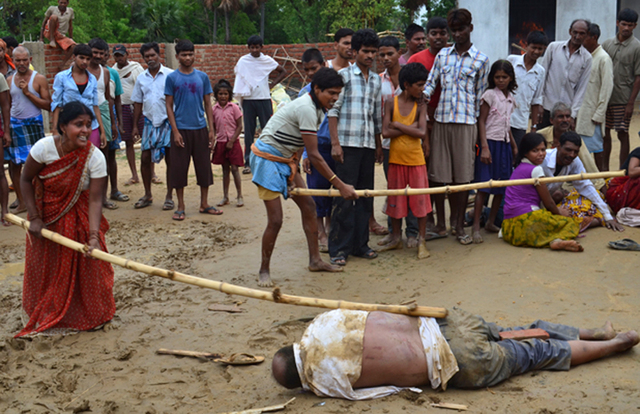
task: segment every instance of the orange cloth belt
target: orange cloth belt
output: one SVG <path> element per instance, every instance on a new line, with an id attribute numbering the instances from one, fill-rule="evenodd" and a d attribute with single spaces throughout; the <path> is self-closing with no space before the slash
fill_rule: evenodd
<path id="1" fill-rule="evenodd" d="M 293 180 L 298 171 L 299 160 L 297 152 L 293 154 L 290 158 L 281 157 L 268 153 L 262 151 L 257 148 L 255 144 L 252 144 L 251 151 L 257 156 L 264 159 L 275 162 L 286 164 L 291 168 L 291 174 L 287 180 L 290 185 L 293 185 Z"/>

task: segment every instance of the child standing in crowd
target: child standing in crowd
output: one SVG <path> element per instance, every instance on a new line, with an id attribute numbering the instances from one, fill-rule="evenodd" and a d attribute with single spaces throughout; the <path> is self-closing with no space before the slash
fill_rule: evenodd
<path id="1" fill-rule="evenodd" d="M 480 153 L 476 158 L 475 167 L 475 182 L 482 182 L 492 180 L 508 180 L 512 173 L 513 157 L 517 152 L 517 148 L 511 132 L 510 118 L 514 108 L 514 98 L 512 94 L 517 87 L 513 66 L 507 60 L 498 60 L 492 66 L 488 78 L 489 88 L 482 96 L 482 100 L 478 122 L 479 129 Z M 482 243 L 483 239 L 480 233 L 480 217 L 489 193 L 494 195 L 489 216 L 485 226 L 486 231 L 498 233 L 500 229 L 494 224 L 505 193 L 505 187 L 480 189 L 476 195 L 474 212 L 473 235 L 473 243 Z"/>
<path id="2" fill-rule="evenodd" d="M 233 88 L 227 80 L 221 79 L 214 87 L 213 92 L 217 102 L 213 108 L 213 125 L 216 135 L 216 142 L 212 159 L 212 163 L 218 165 L 222 165 L 223 171 L 223 190 L 224 194 L 223 198 L 216 206 L 223 206 L 229 204 L 229 196 L 230 174 L 232 174 L 237 193 L 237 207 L 242 207 L 244 203 L 242 194 L 240 173 L 238 167 L 244 166 L 244 161 L 242 149 L 238 139 L 242 129 L 242 114 L 238 106 L 234 103 L 230 102 L 233 97 Z"/>
<path id="3" fill-rule="evenodd" d="M 579 225 L 566 208 L 558 207 L 554 201 L 546 185 L 536 185 L 509 186 L 506 190 L 504 213 L 504 219 L 502 226 L 503 240 L 515 246 L 544 247 L 548 246 L 552 249 L 579 252 L 583 250 L 582 246 L 573 239 L 579 235 Z M 528 133 L 522 138 L 516 158 L 516 168 L 511 176 L 512 180 L 544 177 L 545 173 L 541 165 L 545 161 L 546 151 L 546 141 L 542 135 L 535 133 Z M 546 209 L 540 209 L 541 201 Z"/>
<path id="4" fill-rule="evenodd" d="M 426 166 L 425 155 L 429 150 L 427 134 L 427 110 L 426 105 L 418 105 L 418 101 L 421 97 L 429 73 L 421 63 L 410 63 L 401 69 L 399 75 L 399 83 L 403 93 L 385 102 L 383 125 L 383 136 L 391 139 L 389 154 L 388 189 L 402 189 L 408 186 L 412 188 L 428 188 L 428 180 Z M 418 220 L 418 259 L 428 258 L 430 254 L 427 249 L 425 241 L 426 229 L 426 215 L 432 211 L 429 195 L 418 195 L 414 196 L 388 196 L 386 214 L 392 218 L 392 233 L 389 242 L 379 250 L 390 250 L 403 248 L 401 228 L 402 219 L 408 215 L 409 207 Z"/>

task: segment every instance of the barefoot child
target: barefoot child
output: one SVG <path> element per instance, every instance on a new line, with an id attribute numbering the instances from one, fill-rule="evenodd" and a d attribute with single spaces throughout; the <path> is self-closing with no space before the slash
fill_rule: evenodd
<path id="1" fill-rule="evenodd" d="M 510 123 L 510 118 L 514 108 L 515 102 L 512 94 L 517 87 L 513 66 L 507 60 L 498 60 L 492 66 L 488 78 L 489 88 L 483 95 L 481 100 L 480 115 L 478 119 L 479 138 L 481 149 L 480 154 L 476 157 L 475 168 L 475 182 L 482 182 L 493 180 L 508 180 L 512 171 L 513 157 L 517 152 L 517 148 L 511 132 Z M 474 212 L 473 243 L 482 243 L 483 239 L 480 233 L 480 217 L 489 194 L 493 194 L 493 199 L 489 216 L 484 230 L 496 233 L 500 230 L 494 223 L 504 196 L 505 188 L 480 189 L 476 195 Z"/>
<path id="2" fill-rule="evenodd" d="M 242 129 L 242 114 L 238 106 L 230 101 L 233 97 L 233 88 L 227 80 L 222 79 L 213 87 L 214 96 L 217 102 L 213 109 L 213 114 L 214 128 L 216 135 L 216 143 L 212 157 L 212 163 L 218 165 L 222 165 L 223 171 L 223 190 L 224 194 L 223 198 L 216 206 L 223 206 L 229 204 L 229 196 L 230 174 L 233 174 L 234 182 L 237 193 L 237 207 L 242 207 L 244 203 L 242 194 L 240 173 L 238 167 L 244 166 L 244 162 L 243 153 L 238 139 Z"/>
<path id="3" fill-rule="evenodd" d="M 571 217 L 569 211 L 564 208 L 558 208 L 552 198 L 545 184 L 539 185 L 508 186 L 506 191 L 502 229 L 503 239 L 514 246 L 549 247 L 555 250 L 565 250 L 577 252 L 583 251 L 582 246 L 573 239 L 579 235 L 579 223 Z M 511 176 L 512 180 L 544 177 L 545 175 L 541 165 L 544 161 L 546 153 L 546 141 L 542 135 L 535 133 L 529 133 L 522 138 L 516 158 L 516 168 Z M 540 209 L 541 201 L 546 209 Z"/>
<path id="4" fill-rule="evenodd" d="M 268 222 L 262 240 L 262 259 L 258 285 L 264 287 L 273 286 L 270 276 L 270 261 L 278 233 L 282 225 L 283 214 L 280 196 L 288 197 L 288 187 L 293 186 L 305 188 L 303 179 L 297 171 L 298 159 L 297 155 L 306 147 L 308 156 L 313 166 L 339 190 L 342 197 L 352 201 L 358 197 L 353 187 L 341 181 L 327 165 L 318 150 L 316 132 L 327 110 L 332 107 L 338 98 L 344 84 L 341 76 L 332 69 L 322 68 L 314 76 L 309 93 L 284 106 L 269 121 L 252 148 L 250 163 L 253 174 L 253 183 L 257 185 L 259 198 L 264 201 L 267 212 Z M 310 196 L 293 196 L 293 200 L 301 210 L 303 225 L 309 251 L 309 271 L 320 271 L 339 272 L 343 268 L 325 263 L 320 257 L 318 242 L 318 233 L 314 202 Z"/>
<path id="5" fill-rule="evenodd" d="M 385 103 L 383 126 L 383 136 L 391 139 L 389 152 L 388 189 L 402 189 L 408 186 L 412 188 L 428 188 L 428 180 L 426 167 L 425 154 L 428 149 L 427 126 L 427 105 L 418 105 L 418 101 L 421 97 L 428 75 L 426 68 L 421 63 L 410 63 L 401 69 L 399 75 L 399 84 L 402 90 L 401 94 Z M 425 243 L 426 223 L 426 215 L 432 211 L 429 195 L 418 195 L 414 196 L 388 196 L 386 214 L 392 218 L 392 233 L 389 242 L 379 250 L 383 251 L 403 248 L 401 228 L 402 219 L 407 217 L 409 207 L 418 220 L 418 259 L 430 257 Z"/>

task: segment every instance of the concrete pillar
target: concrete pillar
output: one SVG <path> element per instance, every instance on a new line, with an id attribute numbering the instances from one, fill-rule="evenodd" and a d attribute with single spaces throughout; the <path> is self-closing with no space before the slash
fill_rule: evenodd
<path id="1" fill-rule="evenodd" d="M 22 45 L 27 48 L 30 52 L 32 59 L 32 64 L 35 70 L 39 73 L 46 77 L 46 73 L 45 56 L 44 50 L 45 44 L 42 42 L 24 42 Z M 50 111 L 42 111 L 43 117 L 43 121 L 45 133 L 49 134 L 50 130 Z"/>
<path id="2" fill-rule="evenodd" d="M 178 69 L 179 63 L 176 57 L 175 47 L 175 43 L 166 43 L 165 46 L 165 66 L 166 66 L 174 70 Z"/>
<path id="3" fill-rule="evenodd" d="M 486 0 L 458 0 L 458 7 L 467 9 L 471 12 L 473 25 L 477 28 L 485 28 L 478 30 L 475 29 L 471 34 L 471 40 L 476 48 L 488 56 L 491 62 L 506 58 L 509 52 L 509 0 L 494 0 L 490 2 L 490 8 Z"/>
<path id="4" fill-rule="evenodd" d="M 570 36 L 569 33 L 569 28 L 572 21 L 579 18 L 583 18 L 599 25 L 601 32 L 600 42 L 615 36 L 616 30 L 615 24 L 616 20 L 617 10 L 615 1 L 589 0 L 583 0 L 579 1 L 571 0 L 557 0 L 556 25 L 556 40 L 568 40 Z"/>

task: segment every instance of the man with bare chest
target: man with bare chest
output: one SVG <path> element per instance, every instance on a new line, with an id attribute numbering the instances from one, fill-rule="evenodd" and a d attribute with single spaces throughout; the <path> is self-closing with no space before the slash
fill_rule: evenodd
<path id="1" fill-rule="evenodd" d="M 355 400 L 378 398 L 396 393 L 405 388 L 429 385 L 434 389 L 444 389 L 448 386 L 471 389 L 493 386 L 513 376 L 534 370 L 567 370 L 571 367 L 631 349 L 640 339 L 635 331 L 616 334 L 610 322 L 598 329 L 582 329 L 538 320 L 527 326 L 512 328 L 503 328 L 454 307 L 444 319 L 417 317 L 379 312 L 336 310 L 318 315 L 306 330 L 300 342 L 281 349 L 275 354 L 272 364 L 273 375 L 280 384 L 288 388 L 301 387 L 318 395 Z M 500 332 L 541 328 L 549 334 L 550 339 L 500 340 Z"/>

